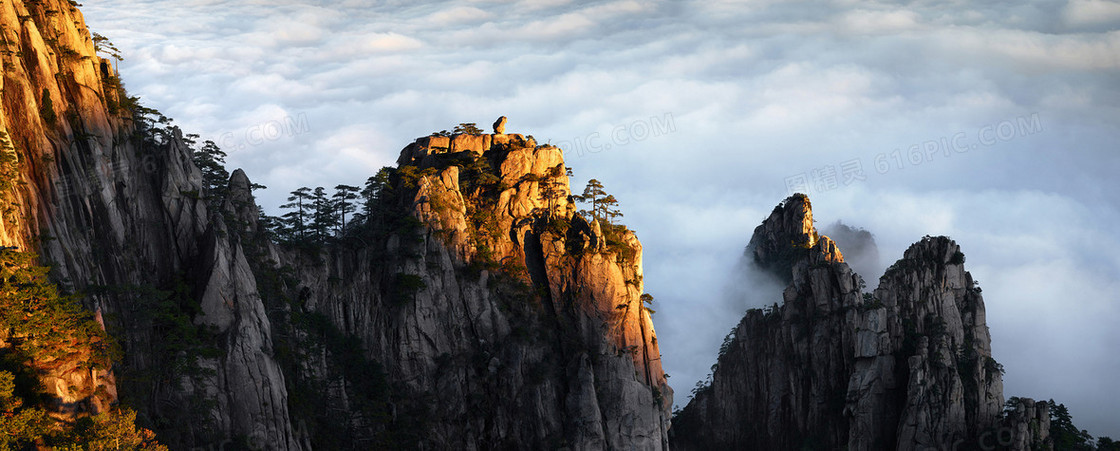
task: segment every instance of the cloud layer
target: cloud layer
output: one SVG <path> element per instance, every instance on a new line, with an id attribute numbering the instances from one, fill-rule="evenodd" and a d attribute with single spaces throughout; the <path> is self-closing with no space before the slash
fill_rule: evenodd
<path id="1" fill-rule="evenodd" d="M 267 187 L 260 202 L 273 213 L 287 192 L 301 186 L 356 184 L 391 162 L 410 139 L 465 122 L 488 124 L 501 114 L 510 117 L 509 130 L 564 144 L 578 180 L 596 177 L 622 202 L 628 223 L 644 240 L 647 289 L 655 295 L 666 366 L 682 405 L 692 384 L 707 372 L 722 338 L 749 305 L 729 306 L 723 292 L 752 229 L 793 188 L 808 191 L 823 225 L 838 220 L 875 232 L 884 266 L 898 258 L 908 244 L 927 234 L 950 234 L 964 247 L 969 268 L 984 287 L 995 355 L 1007 368 L 1006 393 L 1066 402 L 1079 425 L 1096 434 L 1120 437 L 1120 406 L 1102 400 L 1119 399 L 1120 356 L 1111 350 L 1120 340 L 1110 323 L 1120 316 L 1120 259 L 1113 229 L 1120 217 L 1120 152 L 1120 4 L 1108 1 L 959 3 L 709 1 L 497 2 L 310 1 L 104 0 L 83 7 L 92 28 L 114 40 L 127 57 L 120 67 L 130 91 L 202 137 L 217 140 L 230 155 L 228 161 Z M 872 286 L 878 274 L 863 274 Z"/>

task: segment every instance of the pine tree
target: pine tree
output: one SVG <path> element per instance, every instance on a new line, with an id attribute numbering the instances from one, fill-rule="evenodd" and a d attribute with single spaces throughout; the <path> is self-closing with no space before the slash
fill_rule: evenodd
<path id="1" fill-rule="evenodd" d="M 375 175 L 368 178 L 361 192 L 361 194 L 364 200 L 363 211 L 367 216 L 374 210 L 374 206 L 381 194 L 389 184 L 392 168 L 384 167 L 378 171 Z"/>
<path id="2" fill-rule="evenodd" d="M 48 277 L 49 268 L 37 266 L 35 254 L 18 252 L 9 248 L 0 250 L 0 330 L 7 343 L 19 343 L 14 348 L 15 353 L 34 361 L 59 359 L 76 351 L 67 345 L 75 343 L 84 344 L 94 349 L 99 359 L 110 359 L 114 353 L 112 342 L 96 322 L 92 320 L 90 313 L 82 308 L 76 296 L 62 296 Z"/>
<path id="3" fill-rule="evenodd" d="M 184 134 L 182 138 L 182 142 L 188 146 L 192 151 L 192 158 L 193 160 L 193 155 L 196 151 L 195 146 L 200 135 L 191 133 L 193 134 Z"/>
<path id="4" fill-rule="evenodd" d="M 284 219 L 279 217 L 268 215 L 263 208 L 258 205 L 258 221 L 259 229 L 268 232 L 274 237 L 281 239 L 290 239 L 290 237 L 286 235 L 286 228 L 284 225 Z"/>
<path id="5" fill-rule="evenodd" d="M 1052 399 L 1048 401 L 1050 408 L 1050 415 L 1051 423 L 1050 432 L 1054 445 L 1054 450 L 1093 450 L 1092 437 L 1087 431 L 1078 429 L 1072 422 L 1072 418 L 1067 407 L 1063 404 L 1057 403 Z"/>
<path id="6" fill-rule="evenodd" d="M 454 134 L 458 134 L 479 135 L 483 134 L 483 130 L 477 127 L 477 123 L 461 123 L 454 128 Z"/>
<path id="7" fill-rule="evenodd" d="M 310 187 L 301 187 L 289 193 L 291 194 L 287 199 L 289 203 L 280 206 L 282 209 L 295 209 L 282 215 L 282 220 L 290 232 L 285 235 L 291 235 L 291 239 L 306 240 L 306 231 L 307 223 L 305 213 L 310 205 L 310 200 L 312 196 Z"/>
<path id="8" fill-rule="evenodd" d="M 393 169 L 388 167 L 383 167 L 375 175 L 368 177 L 360 193 L 362 200 L 362 205 L 360 213 L 355 213 L 355 222 L 360 218 L 368 225 L 375 223 L 378 219 L 379 211 L 378 205 L 385 191 L 389 185 L 391 176 Z"/>
<path id="9" fill-rule="evenodd" d="M 607 196 L 606 192 L 604 191 L 602 183 L 596 179 L 590 179 L 582 195 L 578 197 L 578 200 L 582 202 L 590 202 L 592 210 L 591 208 L 590 214 L 592 219 L 597 221 L 603 218 L 600 211 L 601 203 L 601 199 Z"/>
<path id="10" fill-rule="evenodd" d="M 0 449 L 41 449 L 44 443 L 54 445 L 56 449 L 110 449 L 131 450 L 167 450 L 154 441 L 154 433 L 134 427 L 135 413 L 126 409 L 117 409 L 69 424 L 55 420 L 40 406 L 43 401 L 38 395 L 27 396 L 40 390 L 31 382 L 17 378 L 16 374 L 34 374 L 44 366 L 76 363 L 84 367 L 108 368 L 118 356 L 115 344 L 87 310 L 82 307 L 77 297 L 62 295 L 48 277 L 49 268 L 37 266 L 37 255 L 0 248 L 0 333 L 6 345 L 0 377 Z"/>
<path id="11" fill-rule="evenodd" d="M 547 171 L 544 178 L 539 181 L 540 199 L 546 202 L 546 218 L 552 218 L 557 206 L 559 200 L 567 195 L 564 189 L 565 183 L 560 179 L 562 164 L 560 164 Z"/>
<path id="12" fill-rule="evenodd" d="M 325 242 L 330 235 L 330 231 L 337 226 L 337 221 L 335 213 L 334 204 L 328 196 L 323 187 L 316 187 L 311 196 L 311 203 L 313 215 L 310 228 L 312 232 L 314 240 L 319 243 Z"/>
<path id="13" fill-rule="evenodd" d="M 651 315 L 657 312 L 651 308 L 654 300 L 654 298 L 651 294 L 647 293 L 643 293 L 640 297 L 640 301 L 642 302 L 642 307 L 645 311 Z"/>
<path id="14" fill-rule="evenodd" d="M 16 388 L 15 377 L 13 373 L 6 371 L 0 371 L 0 449 L 34 449 L 33 445 L 35 441 L 50 432 L 52 423 L 44 410 L 30 406 L 25 406 L 24 400 L 15 394 Z"/>
<path id="15" fill-rule="evenodd" d="M 122 61 L 124 60 L 119 49 L 106 37 L 95 32 L 92 36 L 96 52 L 101 52 L 118 61 Z"/>
<path id="16" fill-rule="evenodd" d="M 600 209 L 602 217 L 607 220 L 608 224 L 613 225 L 616 219 L 624 216 L 621 211 L 617 208 L 618 203 L 613 195 L 607 195 L 606 197 L 600 200 Z"/>
<path id="17" fill-rule="evenodd" d="M 339 216 L 340 222 L 338 230 L 339 234 L 345 231 L 346 224 L 346 214 L 355 210 L 355 208 L 352 202 L 358 198 L 359 188 L 354 186 L 340 184 L 335 187 L 335 193 L 332 197 L 335 209 Z"/>
<path id="18" fill-rule="evenodd" d="M 224 165 L 227 154 L 223 151 L 211 140 L 205 140 L 201 149 L 192 152 L 192 160 L 202 173 L 204 195 L 212 208 L 219 207 L 227 194 L 230 175 Z M 193 144 L 193 138 L 198 135 L 188 135 L 188 143 Z"/>

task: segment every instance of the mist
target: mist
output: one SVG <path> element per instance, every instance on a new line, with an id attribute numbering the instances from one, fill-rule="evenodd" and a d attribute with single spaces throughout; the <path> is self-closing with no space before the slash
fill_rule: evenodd
<path id="1" fill-rule="evenodd" d="M 786 285 L 778 277 L 758 267 L 749 255 L 744 254 L 735 265 L 723 289 L 723 300 L 728 310 L 737 310 L 740 318 L 748 309 L 763 308 L 776 303 L 780 305 L 783 301 L 782 293 Z"/>
<path id="2" fill-rule="evenodd" d="M 706 379 L 718 357 L 718 351 L 724 339 L 738 324 L 748 310 L 782 303 L 785 285 L 774 275 L 759 268 L 744 250 L 731 265 L 727 266 L 707 282 L 714 285 L 711 291 L 717 291 L 717 299 L 709 303 L 713 308 L 703 309 L 701 315 L 707 318 L 702 322 L 710 327 L 690 329 L 687 335 L 688 348 L 675 343 L 672 362 L 677 376 L 673 382 L 673 387 L 676 391 L 675 408 L 684 406 L 689 401 L 690 391 L 697 383 Z M 749 237 L 743 237 L 742 247 L 749 241 Z M 685 349 L 693 352 L 679 352 Z"/>
<path id="3" fill-rule="evenodd" d="M 844 259 L 854 271 L 862 277 L 867 284 L 869 289 L 874 289 L 878 279 L 885 271 L 885 267 L 881 262 L 879 250 L 873 234 L 865 229 L 847 225 L 839 220 L 822 229 L 821 234 L 829 237 L 836 243 L 844 257 Z"/>

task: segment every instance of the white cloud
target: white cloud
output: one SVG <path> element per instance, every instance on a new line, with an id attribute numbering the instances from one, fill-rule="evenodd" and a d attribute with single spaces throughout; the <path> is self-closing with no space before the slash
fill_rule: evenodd
<path id="1" fill-rule="evenodd" d="M 569 13 L 545 20 L 538 20 L 527 23 L 513 32 L 512 37 L 520 39 L 532 39 L 543 40 L 574 37 L 594 27 L 596 22 L 579 13 Z"/>
<path id="2" fill-rule="evenodd" d="M 1086 25 L 1108 24 L 1115 25 L 1120 21 L 1120 2 L 1105 0 L 1070 0 L 1066 5 L 1062 12 L 1062 16 L 1068 25 L 1075 27 Z"/>
<path id="3" fill-rule="evenodd" d="M 363 49 L 376 52 L 395 52 L 418 49 L 423 46 L 422 42 L 416 39 L 390 32 L 391 33 L 379 33 L 364 38 L 361 45 Z"/>
<path id="4" fill-rule="evenodd" d="M 916 12 L 905 10 L 882 11 L 861 9 L 845 13 L 838 18 L 837 23 L 841 31 L 848 34 L 889 34 L 915 30 L 919 25 L 920 18 Z"/>
<path id="5" fill-rule="evenodd" d="M 447 9 L 443 9 L 434 13 L 427 17 L 426 21 L 436 25 L 447 26 L 462 26 L 476 23 L 490 18 L 494 15 L 477 7 L 461 6 Z"/>
<path id="6" fill-rule="evenodd" d="M 1084 35 L 1056 35 L 1031 31 L 1013 30 L 991 30 L 972 28 L 940 30 L 935 37 L 944 43 L 946 49 L 953 49 L 958 52 L 977 55 L 981 57 L 1005 59 L 1010 63 L 1029 71 L 1115 69 L 1120 67 L 1120 31 L 1095 34 L 1090 38 Z"/>

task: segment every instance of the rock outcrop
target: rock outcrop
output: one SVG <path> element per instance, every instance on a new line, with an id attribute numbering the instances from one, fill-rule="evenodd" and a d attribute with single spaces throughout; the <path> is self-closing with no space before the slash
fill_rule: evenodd
<path id="1" fill-rule="evenodd" d="M 721 351 L 709 385 L 697 388 L 691 401 L 673 421 L 672 442 L 675 449 L 850 449 L 854 450 L 951 448 L 957 445 L 975 445 L 986 435 L 1002 429 L 1015 432 L 1016 450 L 1045 445 L 1047 424 L 1041 423 L 1032 401 L 1019 399 L 1021 414 L 1003 415 L 1002 368 L 992 357 L 982 297 L 970 275 L 963 269 L 964 255 L 951 239 L 927 237 L 912 246 L 886 273 L 873 293 L 862 293 L 863 279 L 851 271 L 833 242 L 815 231 L 808 197 L 797 194 L 779 205 L 754 233 L 746 253 L 756 265 L 789 280 L 781 304 L 747 313 Z"/>
<path id="2" fill-rule="evenodd" d="M 362 247 L 331 249 L 320 266 L 306 264 L 304 255 L 276 248 L 277 266 L 299 268 L 298 280 L 287 291 L 300 293 L 302 308 L 322 314 L 342 332 L 362 339 L 369 358 L 382 364 L 388 380 L 401 382 L 394 396 L 430 401 L 414 407 L 427 422 L 419 446 L 447 449 L 487 449 L 507 447 L 593 449 L 665 449 L 672 393 L 666 381 L 649 310 L 642 303 L 641 246 L 632 232 L 613 225 L 609 231 L 575 213 L 560 148 L 536 145 L 518 135 L 477 135 L 458 148 L 465 135 L 421 138 L 403 149 L 387 201 L 419 222 L 420 228 L 357 233 Z M 311 385 L 344 384 L 342 375 L 305 372 L 298 377 Z M 325 399 L 340 400 L 358 394 L 346 387 L 336 393 L 321 393 Z M 404 280 L 413 289 L 400 291 Z M 360 429 L 347 432 L 361 437 Z"/>
<path id="3" fill-rule="evenodd" d="M 675 449 L 785 449 L 845 442 L 849 422 L 843 413 L 851 361 L 842 357 L 856 338 L 844 325 L 846 306 L 859 304 L 861 279 L 850 271 L 832 241 L 815 233 L 808 198 L 794 197 L 775 208 L 769 218 L 755 230 L 748 252 L 758 266 L 772 271 L 790 282 L 784 293 L 784 303 L 767 309 L 749 311 L 734 331 L 734 339 L 724 348 L 710 387 L 698 393 L 674 424 Z"/>
<path id="4" fill-rule="evenodd" d="M 494 133 L 500 135 L 505 133 L 505 129 L 507 121 L 507 116 L 502 116 L 497 119 L 493 125 L 493 129 Z"/>

